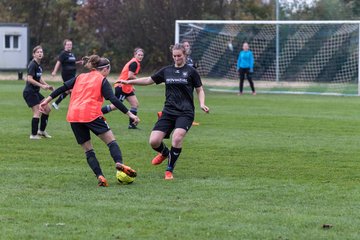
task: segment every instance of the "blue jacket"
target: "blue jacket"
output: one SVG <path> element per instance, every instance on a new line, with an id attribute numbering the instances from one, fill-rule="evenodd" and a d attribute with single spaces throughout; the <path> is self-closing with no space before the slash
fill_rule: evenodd
<path id="1" fill-rule="evenodd" d="M 240 51 L 237 62 L 237 70 L 239 70 L 241 68 L 250 68 L 250 72 L 253 72 L 254 60 L 253 54 L 251 50 L 245 51 L 241 50 L 243 51 Z"/>

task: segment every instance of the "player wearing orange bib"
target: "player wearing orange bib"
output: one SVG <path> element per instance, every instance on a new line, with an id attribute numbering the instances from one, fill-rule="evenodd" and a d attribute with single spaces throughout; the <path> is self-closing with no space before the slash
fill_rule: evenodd
<path id="1" fill-rule="evenodd" d="M 136 75 L 139 73 L 141 66 L 140 62 L 141 62 L 144 56 L 144 50 L 140 48 L 135 48 L 133 57 L 123 68 L 119 76 L 118 80 L 127 80 L 136 79 Z M 135 94 L 135 89 L 130 85 L 126 85 L 118 83 L 114 84 L 115 90 L 115 95 L 120 101 L 124 101 L 125 99 L 129 102 L 131 107 L 130 112 L 137 116 L 138 104 L 139 106 L 138 100 Z M 112 104 L 103 107 L 101 111 L 105 114 L 117 108 Z M 129 124 L 128 129 L 137 129 L 136 124 L 135 126 L 132 122 L 129 118 Z"/>
<path id="2" fill-rule="evenodd" d="M 72 90 L 67 116 L 67 120 L 70 124 L 77 141 L 82 147 L 85 153 L 88 164 L 96 176 L 99 182 L 99 186 L 109 186 L 105 178 L 95 154 L 91 141 L 90 131 L 99 137 L 109 148 L 110 154 L 114 161 L 116 169 L 124 172 L 131 177 L 136 177 L 136 171 L 123 164 L 122 153 L 110 128 L 103 117 L 101 110 L 104 98 L 110 101 L 118 109 L 131 118 L 134 124 L 139 123 L 139 118 L 133 114 L 115 97 L 110 84 L 106 78 L 110 72 L 110 61 L 105 58 L 101 58 L 95 54 L 85 59 L 86 63 L 85 65 L 91 72 L 81 74 L 77 77 L 67 81 L 60 87 L 51 93 L 40 105 L 40 109 L 44 109 L 51 100 L 55 98 L 65 91 Z"/>

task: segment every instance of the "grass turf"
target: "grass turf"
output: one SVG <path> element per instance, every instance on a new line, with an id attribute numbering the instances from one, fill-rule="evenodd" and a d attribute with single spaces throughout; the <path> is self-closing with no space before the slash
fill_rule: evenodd
<path id="1" fill-rule="evenodd" d="M 0 81 L 0 92 L 1 126 L 0 131 L 0 179 L 0 239 L 232 239 L 358 239 L 360 186 L 359 156 L 360 116 L 357 97 L 302 96 L 277 95 L 237 96 L 233 94 L 207 93 L 207 104 L 211 109 L 211 114 L 204 114 L 197 108 L 196 120 L 201 125 L 192 127 L 184 142 L 183 150 L 174 173 L 175 181 L 163 181 L 165 166 L 152 166 L 150 162 L 155 153 L 148 144 L 148 137 L 156 118 L 156 112 L 162 109 L 164 98 L 164 86 L 137 87 L 137 95 L 141 105 L 139 111 L 141 130 L 127 130 L 128 119 L 118 111 L 105 115 L 116 136 L 123 153 L 125 163 L 138 171 L 138 177 L 132 185 L 120 185 L 116 183 L 114 166 L 106 146 L 93 136 L 94 148 L 110 184 L 109 188 L 98 188 L 96 180 L 87 164 L 81 148 L 77 145 L 69 125 L 65 120 L 68 98 L 60 106 L 60 110 L 51 112 L 47 130 L 54 138 L 35 141 L 29 141 L 31 114 L 22 97 L 23 81 Z M 332 228 L 324 229 L 322 224 L 331 224 Z"/>

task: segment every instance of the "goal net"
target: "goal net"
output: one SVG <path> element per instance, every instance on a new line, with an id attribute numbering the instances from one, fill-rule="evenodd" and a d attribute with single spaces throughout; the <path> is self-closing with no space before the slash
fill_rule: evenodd
<path id="1" fill-rule="evenodd" d="M 213 90 L 238 91 L 238 74 L 236 68 L 238 55 L 241 50 L 243 42 L 248 42 L 255 59 L 253 78 L 257 92 L 308 94 L 343 95 L 358 95 L 359 69 L 359 29 L 360 21 L 176 21 L 176 42 L 189 41 L 191 46 L 191 56 L 198 66 L 197 70 L 205 81 L 212 82 Z"/>

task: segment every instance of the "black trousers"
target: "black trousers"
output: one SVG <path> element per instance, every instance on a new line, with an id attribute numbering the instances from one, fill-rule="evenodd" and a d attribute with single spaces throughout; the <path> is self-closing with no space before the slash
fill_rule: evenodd
<path id="1" fill-rule="evenodd" d="M 249 82 L 252 92 L 255 92 L 255 89 L 254 84 L 252 80 L 252 73 L 250 72 L 250 68 L 240 68 L 239 71 L 239 77 L 240 79 L 239 90 L 241 94 L 243 92 L 243 88 L 245 77 L 246 74 L 247 79 Z"/>

